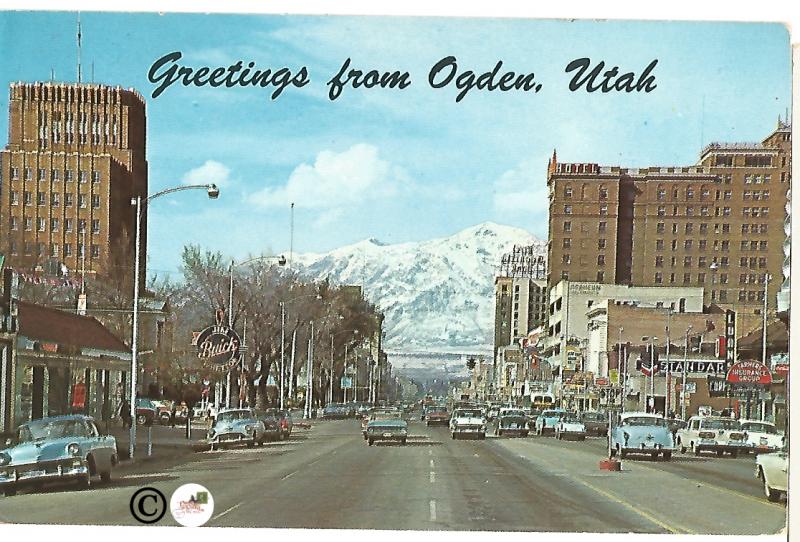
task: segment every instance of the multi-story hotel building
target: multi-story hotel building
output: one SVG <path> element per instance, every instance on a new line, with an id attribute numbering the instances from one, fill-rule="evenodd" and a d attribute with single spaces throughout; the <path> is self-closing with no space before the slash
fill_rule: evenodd
<path id="1" fill-rule="evenodd" d="M 93 84 L 37 83 L 15 83 L 10 86 L 8 144 L 0 153 L 0 252 L 6 256 L 6 263 L 19 270 L 52 272 L 63 269 L 101 273 L 114 271 L 118 265 L 130 270 L 134 247 L 135 209 L 131 204 L 131 197 L 147 195 L 146 128 L 145 103 L 137 91 Z M 146 253 L 146 227 L 142 226 L 142 254 Z"/>
<path id="2" fill-rule="evenodd" d="M 548 165 L 549 208 L 548 285 L 551 289 L 562 280 L 643 286 L 704 287 L 704 304 L 717 304 L 753 314 L 763 306 L 765 276 L 772 276 L 768 286 L 768 303 L 773 308 L 782 280 L 785 206 L 791 178 L 791 126 L 779 120 L 777 129 L 760 143 L 711 143 L 704 148 L 696 165 L 685 167 L 624 168 L 587 163 L 559 163 L 555 151 Z"/>

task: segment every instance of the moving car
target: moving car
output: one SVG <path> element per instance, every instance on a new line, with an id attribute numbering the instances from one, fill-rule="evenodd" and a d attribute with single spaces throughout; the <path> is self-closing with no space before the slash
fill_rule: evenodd
<path id="1" fill-rule="evenodd" d="M 783 446 L 785 442 L 785 438 L 783 434 L 778 431 L 773 423 L 764 421 L 746 420 L 740 420 L 741 430 L 745 433 L 747 443 L 755 453 L 774 452 L 780 450 Z"/>
<path id="2" fill-rule="evenodd" d="M 270 440 L 280 440 L 282 437 L 282 433 L 279 418 L 277 414 L 277 409 L 269 409 L 265 410 L 254 410 L 255 417 L 264 424 L 265 439 Z"/>
<path id="3" fill-rule="evenodd" d="M 555 432 L 556 425 L 560 419 L 566 412 L 564 409 L 549 409 L 547 410 L 543 410 L 541 414 L 537 417 L 535 424 L 535 433 L 540 436 L 550 432 Z"/>
<path id="4" fill-rule="evenodd" d="M 402 445 L 406 444 L 408 433 L 408 423 L 402 419 L 401 412 L 397 412 L 392 416 L 375 414 L 373 419 L 368 422 L 366 430 L 366 438 L 370 446 L 379 441 L 399 441 Z"/>
<path id="5" fill-rule="evenodd" d="M 486 421 L 480 408 L 459 408 L 454 410 L 450 422 L 449 427 L 452 439 L 458 438 L 462 436 L 473 436 L 479 439 L 484 439 L 486 430 Z"/>
<path id="6" fill-rule="evenodd" d="M 226 443 L 244 443 L 249 447 L 256 445 L 263 445 L 266 438 L 265 424 L 257 418 L 255 412 L 248 408 L 235 408 L 220 411 L 208 433 L 208 441 L 212 450 Z"/>
<path id="7" fill-rule="evenodd" d="M 608 416 L 606 413 L 595 411 L 586 411 L 581 414 L 580 419 L 585 427 L 586 433 L 601 436 L 606 436 L 608 431 Z"/>
<path id="8" fill-rule="evenodd" d="M 339 403 L 330 403 L 324 407 L 322 413 L 322 417 L 326 419 L 345 419 L 350 417 L 350 409 L 347 405 Z"/>
<path id="9" fill-rule="evenodd" d="M 364 417 L 362 421 L 362 433 L 365 440 L 368 440 L 368 426 L 371 421 L 389 420 L 396 419 L 402 419 L 402 413 L 398 410 L 391 408 L 376 408 L 372 409 L 369 415 Z"/>
<path id="10" fill-rule="evenodd" d="M 80 488 L 89 487 L 92 476 L 99 476 L 104 483 L 110 481 L 113 467 L 119 462 L 115 438 L 100 434 L 93 418 L 82 415 L 70 415 L 45 418 L 34 420 L 20 426 L 16 432 L 15 445 L 0 452 L 0 490 L 7 496 L 14 496 L 19 489 L 27 486 L 54 483 L 73 482 Z"/>
<path id="11" fill-rule="evenodd" d="M 770 453 L 759 454 L 756 459 L 756 465 L 755 476 L 763 482 L 765 494 L 768 499 L 774 502 L 780 500 L 781 494 L 787 495 L 788 489 L 788 452 L 785 447 L 781 451 Z"/>
<path id="12" fill-rule="evenodd" d="M 443 406 L 432 406 L 427 408 L 425 417 L 426 425 L 429 426 L 437 424 L 442 425 L 448 425 L 450 418 L 447 408 Z"/>
<path id="13" fill-rule="evenodd" d="M 501 408 L 497 418 L 497 424 L 495 434 L 501 436 L 504 434 L 517 434 L 527 438 L 529 431 L 528 422 L 528 418 L 526 414 L 522 409 L 506 408 Z"/>
<path id="14" fill-rule="evenodd" d="M 158 407 L 151 399 L 139 397 L 136 401 L 136 423 L 140 425 L 152 425 L 157 418 Z"/>
<path id="15" fill-rule="evenodd" d="M 676 437 L 676 445 L 680 447 L 682 453 L 685 453 L 688 447 L 696 456 L 705 451 L 714 451 L 719 457 L 728 452 L 733 458 L 741 451 L 746 453 L 752 448 L 747 442 L 744 431 L 742 431 L 738 421 L 727 417 L 711 416 L 693 416 L 688 421 L 687 427 L 679 430 Z"/>
<path id="16" fill-rule="evenodd" d="M 562 415 L 555 427 L 555 435 L 558 440 L 568 439 L 585 440 L 587 431 L 587 429 L 577 413 L 567 412 Z"/>
<path id="17" fill-rule="evenodd" d="M 618 422 L 610 429 L 611 449 L 611 454 L 624 458 L 629 454 L 648 454 L 656 460 L 661 453 L 666 461 L 671 458 L 674 447 L 673 438 L 665 419 L 659 414 L 640 412 L 631 412 L 621 414 Z"/>

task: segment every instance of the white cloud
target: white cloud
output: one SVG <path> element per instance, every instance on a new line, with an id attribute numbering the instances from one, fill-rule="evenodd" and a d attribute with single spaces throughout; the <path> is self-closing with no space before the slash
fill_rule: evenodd
<path id="1" fill-rule="evenodd" d="M 493 185 L 493 204 L 496 212 L 507 214 L 521 214 L 530 215 L 538 213 L 547 213 L 549 202 L 545 171 L 546 160 L 535 159 L 526 159 L 515 168 L 507 171 L 496 180 Z"/>
<path id="2" fill-rule="evenodd" d="M 332 209 L 346 205 L 356 205 L 368 200 L 386 198 L 396 195 L 409 181 L 406 173 L 400 168 L 378 157 L 378 149 L 372 145 L 359 143 L 340 153 L 326 150 L 318 154 L 313 165 L 303 163 L 295 168 L 284 186 L 276 187 L 267 187 L 250 195 L 249 200 L 256 205 L 263 207 L 284 207 L 293 201 L 298 208 Z"/>
<path id="3" fill-rule="evenodd" d="M 186 185 L 197 184 L 215 184 L 221 188 L 229 186 L 231 182 L 230 173 L 230 169 L 223 164 L 213 160 L 207 160 L 204 164 L 187 172 L 182 179 L 182 183 Z"/>

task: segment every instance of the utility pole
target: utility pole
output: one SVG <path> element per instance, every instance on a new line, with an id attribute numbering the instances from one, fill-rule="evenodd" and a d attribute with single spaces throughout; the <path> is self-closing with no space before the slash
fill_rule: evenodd
<path id="1" fill-rule="evenodd" d="M 307 367 L 305 413 L 304 418 L 309 419 L 311 418 L 312 408 L 313 381 L 312 373 L 313 369 L 313 350 L 314 328 L 313 319 L 310 323 L 310 334 L 308 346 L 308 352 Z"/>
<path id="2" fill-rule="evenodd" d="M 284 391 L 285 373 L 285 305 L 283 301 L 280 302 L 281 316 L 281 341 L 280 374 L 280 383 L 279 387 L 280 399 L 280 409 L 284 410 L 284 403 L 285 395 Z"/>

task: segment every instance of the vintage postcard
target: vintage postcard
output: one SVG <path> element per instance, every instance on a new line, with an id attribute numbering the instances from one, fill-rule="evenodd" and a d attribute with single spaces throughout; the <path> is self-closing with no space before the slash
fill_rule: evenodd
<path id="1" fill-rule="evenodd" d="M 789 348 L 792 140 L 792 57 L 789 28 L 779 23 L 562 20 L 556 19 L 0 11 L 0 138 L 0 524 L 30 524 L 577 533 L 788 535 Z"/>

